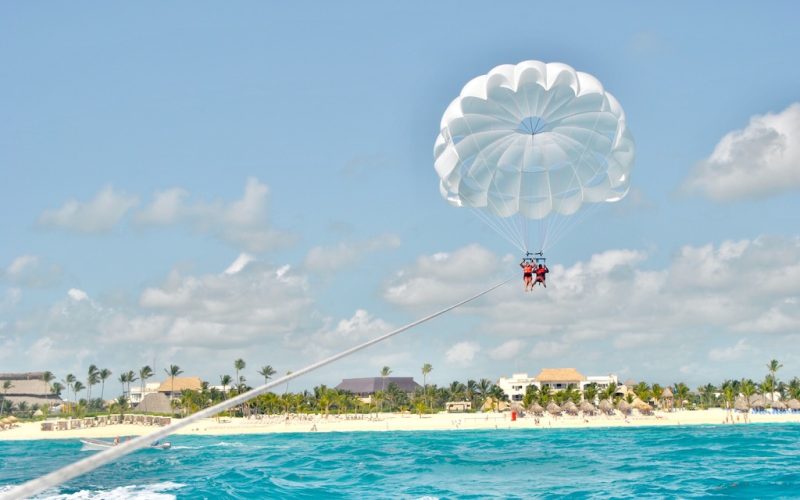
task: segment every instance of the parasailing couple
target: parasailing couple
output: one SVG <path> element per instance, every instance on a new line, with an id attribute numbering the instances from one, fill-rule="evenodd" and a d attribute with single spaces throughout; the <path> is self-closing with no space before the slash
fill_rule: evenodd
<path id="1" fill-rule="evenodd" d="M 532 291 L 534 286 L 539 283 L 546 288 L 546 275 L 549 271 L 545 264 L 539 263 L 538 265 L 529 259 L 523 258 L 523 259 L 519 266 L 523 269 L 523 278 L 525 289 L 525 291 Z M 533 277 L 534 273 L 536 277 L 534 281 Z"/>

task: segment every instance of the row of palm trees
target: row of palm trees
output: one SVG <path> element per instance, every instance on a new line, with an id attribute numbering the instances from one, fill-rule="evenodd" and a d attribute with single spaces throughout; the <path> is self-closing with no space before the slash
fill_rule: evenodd
<path id="1" fill-rule="evenodd" d="M 383 382 L 380 390 L 373 394 L 370 405 L 363 403 L 350 394 L 323 386 L 299 393 L 288 393 L 288 385 L 283 394 L 267 393 L 236 409 L 237 415 L 251 412 L 300 411 L 392 411 L 414 409 L 418 411 L 436 411 L 444 409 L 447 401 L 469 401 L 475 409 L 481 408 L 489 398 L 495 404 L 509 401 L 501 388 L 488 379 L 454 381 L 445 387 L 427 383 L 427 379 L 433 368 L 430 363 L 424 363 L 421 368 L 423 386 L 412 394 L 406 394 L 394 384 L 385 382 L 393 370 L 386 365 L 379 371 Z M 706 408 L 718 406 L 732 409 L 734 400 L 740 396 L 748 400 L 753 394 L 763 394 L 767 400 L 792 398 L 800 399 L 800 380 L 796 377 L 785 383 L 777 379 L 777 372 L 783 367 L 776 359 L 767 364 L 768 373 L 760 384 L 748 379 L 723 381 L 719 386 L 707 384 L 692 391 L 684 382 L 677 382 L 670 386 L 641 382 L 623 391 L 614 384 L 603 388 L 590 383 L 581 390 L 572 385 L 563 390 L 554 390 L 547 386 L 529 386 L 522 402 L 526 407 L 535 402 L 544 406 L 551 401 L 560 404 L 570 401 L 577 403 L 583 400 L 593 402 L 607 399 L 615 403 L 623 399 L 630 403 L 636 398 L 663 408 L 701 407 Z M 84 383 L 71 373 L 58 383 L 51 372 L 45 372 L 44 380 L 50 385 L 53 394 L 60 395 L 64 390 L 88 410 L 99 410 L 105 407 L 103 399 L 105 382 L 112 374 L 111 370 L 90 365 Z M 219 376 L 221 391 L 214 389 L 206 382 L 200 391 L 183 391 L 175 404 L 189 412 L 210 406 L 249 389 L 244 374 L 247 364 L 242 358 L 234 360 L 235 378 L 225 374 Z M 147 364 L 137 371 L 129 370 L 121 373 L 118 378 L 123 390 L 122 399 L 128 400 L 132 383 L 138 382 L 144 395 L 146 382 L 154 376 L 154 370 Z M 178 365 L 171 365 L 163 371 L 171 381 L 174 395 L 174 379 L 184 372 Z M 257 372 L 267 383 L 277 372 L 271 365 L 264 365 Z M 100 397 L 92 400 L 92 388 L 100 384 Z M 9 411 L 7 402 L 0 406 L 0 415 Z M 11 381 L 4 381 L 4 393 L 10 389 Z M 78 398 L 79 393 L 86 390 L 86 398 Z"/>

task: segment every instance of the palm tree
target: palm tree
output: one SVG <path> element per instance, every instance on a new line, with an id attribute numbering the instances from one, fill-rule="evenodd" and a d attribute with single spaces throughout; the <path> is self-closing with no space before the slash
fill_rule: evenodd
<path id="1" fill-rule="evenodd" d="M 76 402 L 77 403 L 79 403 L 79 399 L 77 395 L 77 393 L 86 388 L 87 387 L 83 385 L 81 381 L 77 380 L 76 380 L 73 386 L 73 391 L 75 396 Z"/>
<path id="2" fill-rule="evenodd" d="M 53 394 L 57 397 L 60 397 L 61 393 L 64 389 L 64 386 L 59 382 L 54 382 L 51 386 L 50 390 L 52 394 Z"/>
<path id="3" fill-rule="evenodd" d="M 8 390 L 14 387 L 10 379 L 3 382 L 3 403 L 0 407 L 0 415 L 1 417 L 3 412 L 3 408 L 5 405 L 6 397 Z"/>
<path id="4" fill-rule="evenodd" d="M 153 376 L 153 370 L 148 364 L 139 369 L 139 375 L 141 386 L 141 397 L 144 398 L 146 384 L 146 380 Z"/>
<path id="5" fill-rule="evenodd" d="M 241 387 L 241 380 L 239 374 L 239 372 L 245 368 L 246 364 L 244 360 L 240 358 L 240 359 L 235 360 L 234 365 L 235 370 L 236 372 L 236 376 L 235 380 L 239 386 L 239 391 Z"/>
<path id="6" fill-rule="evenodd" d="M 55 375 L 50 371 L 45 371 L 42 378 L 47 385 L 48 386 L 48 390 L 51 390 L 51 385 L 50 385 L 53 380 L 55 380 Z"/>
<path id="7" fill-rule="evenodd" d="M 769 393 L 771 402 L 774 398 L 775 384 L 775 378 L 771 375 L 767 375 L 764 380 L 760 385 L 761 393 L 766 396 Z"/>
<path id="8" fill-rule="evenodd" d="M 112 373 L 109 369 L 105 368 L 101 369 L 99 373 L 99 377 L 101 382 L 101 399 L 103 399 L 104 391 L 104 386 L 105 380 L 109 378 L 112 374 Z"/>
<path id="9" fill-rule="evenodd" d="M 767 367 L 771 375 L 775 378 L 776 372 L 784 366 L 782 364 L 778 362 L 779 361 L 774 359 L 768 363 Z"/>
<path id="10" fill-rule="evenodd" d="M 220 376 L 220 384 L 222 385 L 223 389 L 223 397 L 228 398 L 226 397 L 227 393 L 226 387 L 231 384 L 232 379 L 230 375 L 224 375 Z"/>
<path id="11" fill-rule="evenodd" d="M 583 392 L 584 401 L 585 400 L 595 405 L 596 398 L 598 393 L 598 389 L 597 384 L 593 382 L 585 386 Z"/>
<path id="12" fill-rule="evenodd" d="M 131 384 L 139 379 L 137 377 L 133 370 L 129 370 L 127 373 L 128 391 L 129 396 L 131 392 Z"/>
<path id="13" fill-rule="evenodd" d="M 73 391 L 73 395 L 74 393 L 74 383 L 76 382 L 77 378 L 72 374 L 68 374 L 63 381 L 68 389 L 68 391 L 67 396 L 69 400 L 69 391 Z"/>
<path id="14" fill-rule="evenodd" d="M 164 369 L 165 373 L 171 378 L 171 383 L 170 400 L 174 399 L 173 398 L 174 388 L 174 378 L 179 375 L 183 373 L 183 372 L 178 365 L 170 365 L 169 369 Z"/>
<path id="15" fill-rule="evenodd" d="M 789 382 L 787 387 L 790 398 L 795 399 L 800 399 L 800 379 L 797 377 L 793 377 Z"/>
<path id="16" fill-rule="evenodd" d="M 96 365 L 92 364 L 88 367 L 87 380 L 87 401 L 91 401 L 91 389 L 93 385 L 99 384 L 99 371 Z"/>
<path id="17" fill-rule="evenodd" d="M 473 407 L 476 407 L 474 399 L 477 392 L 477 383 L 475 380 L 469 379 L 466 384 L 465 389 L 464 395 L 466 400 L 471 402 Z"/>
<path id="18" fill-rule="evenodd" d="M 265 365 L 257 372 L 262 376 L 263 376 L 265 380 L 265 384 L 267 384 L 269 379 L 273 376 L 276 372 L 271 365 Z"/>
<path id="19" fill-rule="evenodd" d="M 425 363 L 421 369 L 423 377 L 423 390 L 425 395 L 428 400 L 427 404 L 430 408 L 430 403 L 429 398 L 427 398 L 428 393 L 427 388 L 426 378 L 428 374 L 432 371 L 432 365 L 429 363 Z"/>
<path id="20" fill-rule="evenodd" d="M 651 393 L 654 400 L 656 404 L 656 407 L 661 408 L 661 400 L 663 395 L 664 389 L 660 384 L 654 383 L 651 387 Z"/>
<path id="21" fill-rule="evenodd" d="M 392 371 L 389 366 L 384 366 L 381 370 L 380 374 L 382 379 L 382 386 L 381 390 L 385 393 L 386 392 L 385 381 L 386 377 L 388 377 L 392 372 Z"/>
<path id="22" fill-rule="evenodd" d="M 750 408 L 750 397 L 756 392 L 756 388 L 754 382 L 748 379 L 743 379 L 740 384 L 740 390 L 745 400 L 748 413 Z"/>
<path id="23" fill-rule="evenodd" d="M 539 401 L 540 405 L 545 406 L 549 403 L 552 397 L 552 389 L 550 385 L 544 384 L 539 390 Z"/>
<path id="24" fill-rule="evenodd" d="M 673 392 L 676 400 L 679 404 L 679 408 L 683 408 L 683 404 L 684 400 L 688 397 L 690 390 L 688 386 L 684 382 L 680 382 L 674 384 Z"/>
<path id="25" fill-rule="evenodd" d="M 121 384 L 122 388 L 122 396 L 125 397 L 126 393 L 126 384 L 128 381 L 128 372 L 124 372 L 119 375 L 118 380 Z"/>

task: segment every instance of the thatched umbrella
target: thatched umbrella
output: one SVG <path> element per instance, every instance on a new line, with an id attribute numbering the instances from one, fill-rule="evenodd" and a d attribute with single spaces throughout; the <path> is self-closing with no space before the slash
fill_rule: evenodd
<path id="1" fill-rule="evenodd" d="M 595 407 L 592 404 L 587 401 L 583 401 L 580 406 L 580 410 L 585 414 L 594 414 L 596 411 Z"/>
<path id="2" fill-rule="evenodd" d="M 8 419 L 10 423 L 14 423 L 18 422 L 18 419 L 16 417 L 12 415 L 13 416 L 9 416 Z"/>
<path id="3" fill-rule="evenodd" d="M 563 407 L 564 411 L 565 411 L 571 415 L 577 415 L 578 411 L 578 407 L 572 401 L 568 401 Z"/>
<path id="4" fill-rule="evenodd" d="M 788 408 L 792 410 L 796 410 L 800 409 L 800 402 L 796 399 L 790 399 L 786 404 Z"/>
<path id="5" fill-rule="evenodd" d="M 528 410 L 535 414 L 535 415 L 540 416 L 544 413 L 544 408 L 540 405 L 539 404 L 534 402 L 533 404 L 529 406 Z"/>
<path id="6" fill-rule="evenodd" d="M 44 414 L 41 409 L 37 409 L 33 414 L 33 416 L 38 417 L 44 416 Z"/>
<path id="7" fill-rule="evenodd" d="M 547 411 L 553 415 L 560 415 L 562 411 L 562 410 L 556 403 L 552 402 L 547 405 Z"/>
<path id="8" fill-rule="evenodd" d="M 638 398 L 634 401 L 633 405 L 640 413 L 648 415 L 652 413 L 652 407 L 647 403 Z"/>
<path id="9" fill-rule="evenodd" d="M 766 407 L 766 401 L 763 397 L 758 395 L 754 395 L 754 396 L 750 398 L 750 406 L 753 408 L 762 408 L 762 409 Z"/>
<path id="10" fill-rule="evenodd" d="M 735 399 L 734 405 L 734 409 L 738 411 L 744 411 L 742 412 L 748 411 L 749 407 L 747 402 L 744 398 L 740 397 Z"/>
<path id="11" fill-rule="evenodd" d="M 627 401 L 621 400 L 617 406 L 617 409 L 626 414 L 630 413 L 631 409 L 631 406 L 626 402 Z"/>
<path id="12" fill-rule="evenodd" d="M 775 400 L 777 401 L 772 402 L 772 408 L 780 410 L 785 410 L 787 407 L 787 405 L 781 401 L 779 400 Z"/>
<path id="13" fill-rule="evenodd" d="M 11 424 L 11 421 L 7 418 L 9 417 L 4 417 L 6 418 L 0 419 L 0 426 L 4 427 Z"/>
<path id="14" fill-rule="evenodd" d="M 600 410 L 606 413 L 613 413 L 614 410 L 613 405 L 608 399 L 603 399 L 599 404 L 599 406 Z"/>
<path id="15" fill-rule="evenodd" d="M 522 404 L 518 402 L 512 402 L 510 406 L 510 411 L 514 412 L 521 417 L 524 413 L 524 409 Z"/>

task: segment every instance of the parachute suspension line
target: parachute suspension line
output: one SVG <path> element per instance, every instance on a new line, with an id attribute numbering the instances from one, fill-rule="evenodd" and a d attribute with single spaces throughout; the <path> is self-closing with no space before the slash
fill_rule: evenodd
<path id="1" fill-rule="evenodd" d="M 514 240 L 510 233 L 502 229 L 491 217 L 487 215 L 479 208 L 470 207 L 473 213 L 480 219 L 490 228 L 507 241 L 513 246 L 521 251 L 525 251 L 518 241 Z"/>
<path id="2" fill-rule="evenodd" d="M 557 213 L 548 222 L 548 226 L 546 230 L 545 240 L 542 246 L 542 250 L 556 244 L 568 230 L 575 226 L 576 221 L 576 217 L 572 216 L 568 217 Z M 581 152 L 577 160 L 568 165 L 572 169 L 573 175 L 566 189 L 571 190 L 577 183 L 577 187 L 581 188 L 581 205 L 584 205 L 583 200 L 584 195 L 577 171 L 575 166 L 580 165 L 594 138 L 589 138 L 583 145 Z M 597 112 L 590 131 L 596 134 L 597 128 L 601 113 Z M 587 211 L 588 207 L 584 207 L 577 212 L 583 212 Z M 606 162 L 610 152 L 606 156 Z M 595 205 L 598 203 L 593 203 L 590 205 Z"/>
<path id="3" fill-rule="evenodd" d="M 293 379 L 344 358 L 448 312 L 491 292 L 509 282 L 512 278 L 510 277 L 468 298 L 385 334 L 300 369 L 280 378 L 250 390 L 221 403 L 200 411 L 148 434 L 135 438 L 22 484 L 0 496 L 4 500 L 16 500 L 30 497 L 47 489 L 58 486 L 71 479 L 87 473 L 112 461 L 142 448 L 148 447 L 152 442 L 166 437 L 198 420 L 208 417 L 243 403 Z"/>

